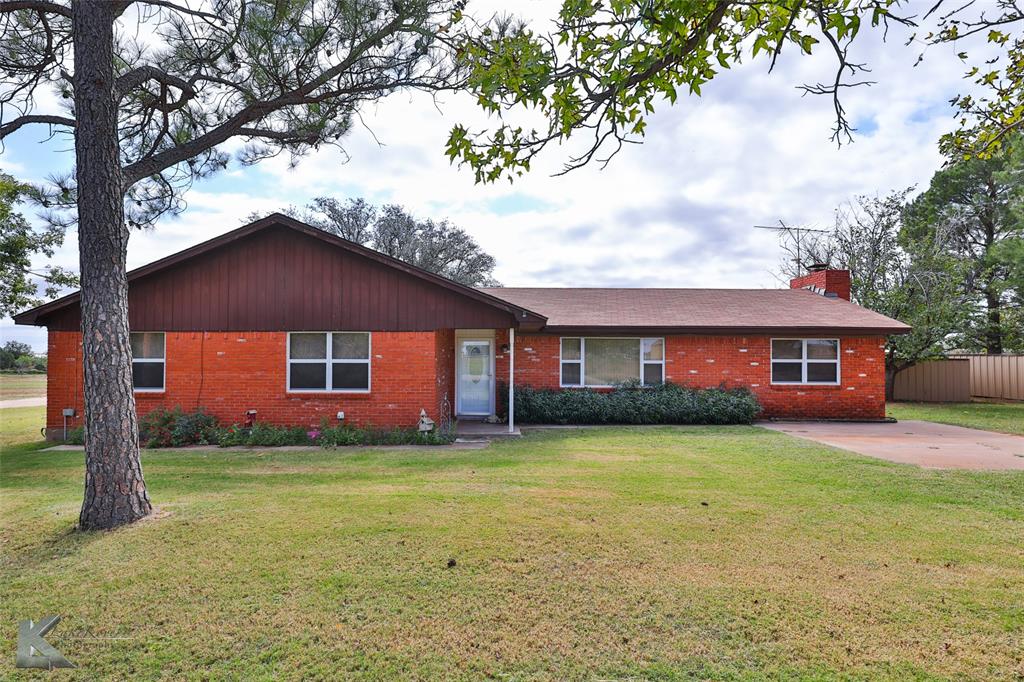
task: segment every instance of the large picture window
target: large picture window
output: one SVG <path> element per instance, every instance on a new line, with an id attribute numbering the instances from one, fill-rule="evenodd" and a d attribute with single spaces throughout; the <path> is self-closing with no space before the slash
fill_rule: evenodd
<path id="1" fill-rule="evenodd" d="M 288 390 L 294 392 L 310 391 L 349 392 L 368 392 L 370 388 L 370 332 L 292 332 L 288 338 Z"/>
<path id="2" fill-rule="evenodd" d="M 838 385 L 840 381 L 839 358 L 839 339 L 772 339 L 771 344 L 771 362 L 772 384 L 817 384 Z"/>
<path id="3" fill-rule="evenodd" d="M 664 381 L 664 338 L 565 337 L 561 339 L 561 386 L 608 387 L 630 381 L 638 381 L 647 386 L 659 384 Z"/>
<path id="4" fill-rule="evenodd" d="M 161 332 L 135 332 L 130 334 L 130 341 L 132 356 L 132 369 L 133 389 L 138 392 L 156 392 L 163 391 L 165 387 L 165 334 Z"/>

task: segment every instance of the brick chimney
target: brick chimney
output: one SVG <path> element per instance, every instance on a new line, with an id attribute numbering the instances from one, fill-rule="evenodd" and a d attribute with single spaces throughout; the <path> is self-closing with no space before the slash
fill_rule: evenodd
<path id="1" fill-rule="evenodd" d="M 809 272 L 803 276 L 795 278 L 790 281 L 790 288 L 794 289 L 801 288 L 809 289 L 827 297 L 840 298 L 847 300 L 851 299 L 850 273 L 848 270 L 832 269 L 818 265 L 813 265 L 808 267 Z"/>

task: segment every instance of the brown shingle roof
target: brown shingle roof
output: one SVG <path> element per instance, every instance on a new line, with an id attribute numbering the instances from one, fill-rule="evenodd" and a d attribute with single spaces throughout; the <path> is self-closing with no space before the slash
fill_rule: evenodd
<path id="1" fill-rule="evenodd" d="M 804 289 L 682 289 L 646 288 L 518 288 L 484 288 L 487 293 L 547 317 L 546 331 L 635 329 L 670 330 L 693 333 L 764 332 L 866 333 L 897 334 L 909 332 L 909 326 L 844 300 L 826 297 Z"/>

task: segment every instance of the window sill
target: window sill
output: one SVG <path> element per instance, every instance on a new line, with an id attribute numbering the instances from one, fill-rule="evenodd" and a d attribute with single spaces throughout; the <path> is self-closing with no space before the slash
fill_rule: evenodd
<path id="1" fill-rule="evenodd" d="M 770 386 L 773 389 L 785 390 L 789 389 L 796 390 L 835 390 L 843 388 L 842 384 L 838 383 L 834 384 L 808 383 L 771 383 Z"/>
<path id="2" fill-rule="evenodd" d="M 371 391 L 348 391 L 304 390 L 289 390 L 285 392 L 287 396 L 297 398 L 338 398 L 342 397 L 353 398 L 368 398 L 372 395 Z"/>

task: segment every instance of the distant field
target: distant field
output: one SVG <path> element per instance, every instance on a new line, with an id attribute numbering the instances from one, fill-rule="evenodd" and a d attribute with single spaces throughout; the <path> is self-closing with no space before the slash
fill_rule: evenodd
<path id="1" fill-rule="evenodd" d="M 0 400 L 6 400 L 37 397 L 45 397 L 46 389 L 46 374 L 30 374 L 0 373 Z"/>

